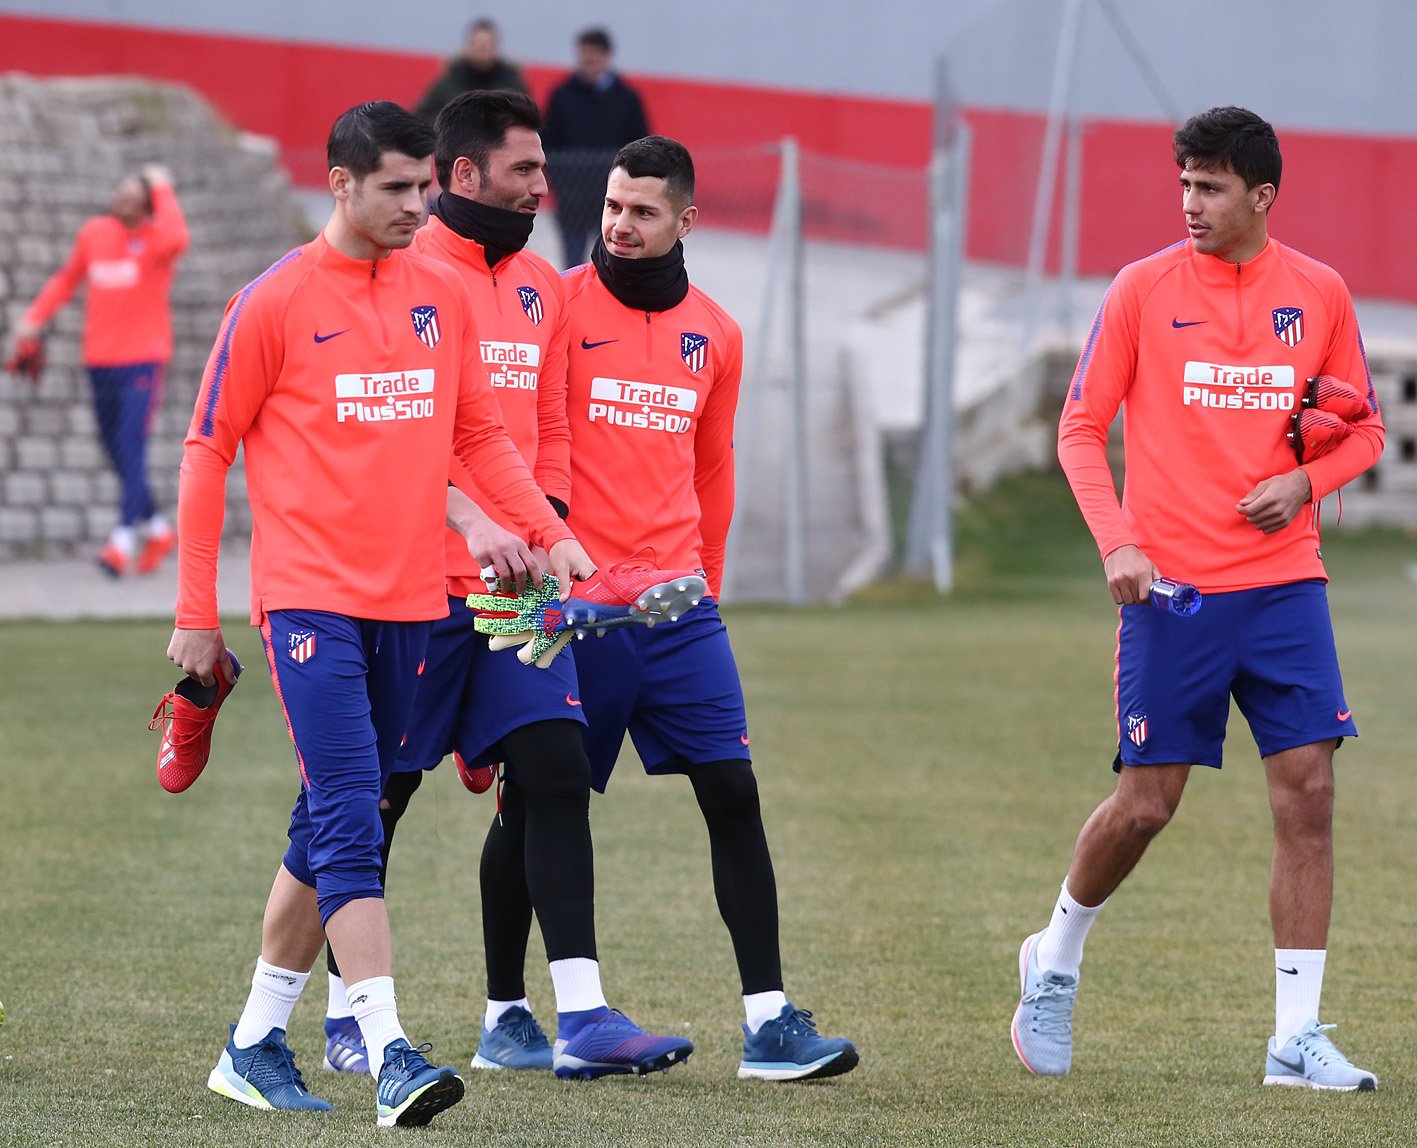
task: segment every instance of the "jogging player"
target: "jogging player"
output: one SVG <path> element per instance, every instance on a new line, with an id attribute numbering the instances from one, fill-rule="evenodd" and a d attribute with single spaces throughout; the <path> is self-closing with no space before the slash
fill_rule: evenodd
<path id="1" fill-rule="evenodd" d="M 676 141 L 651 135 L 618 151 L 608 182 L 600 237 L 590 263 L 566 273 L 572 499 L 569 522 L 605 553 L 637 555 L 648 565 L 704 570 L 712 596 L 718 595 L 734 494 L 732 434 L 742 363 L 742 332 L 730 316 L 688 281 L 681 241 L 695 222 L 693 163 L 687 150 Z M 726 631 L 710 596 L 673 626 L 626 628 L 574 645 L 593 786 L 603 793 L 627 730 L 648 772 L 687 774 L 708 827 L 716 897 L 737 954 L 747 1019 L 740 1076 L 782 1080 L 835 1075 L 854 1068 L 858 1055 L 850 1041 L 820 1037 L 809 1014 L 786 999 L 780 965 L 776 888 L 751 761 L 743 696 Z M 493 822 L 483 853 L 482 891 L 489 980 L 494 984 L 520 984 L 528 913 L 517 874 L 523 858 L 522 831 L 513 815 Z M 641 488 L 646 473 L 654 478 L 658 495 L 651 506 L 622 492 Z"/>
<path id="2" fill-rule="evenodd" d="M 558 1007 L 556 1054 L 532 1015 L 519 968 L 516 983 L 490 983 L 482 1035 L 472 1064 L 480 1068 L 553 1069 L 567 1077 L 663 1070 L 685 1059 L 694 1047 L 688 1039 L 648 1035 L 607 1004 L 601 984 L 595 934 L 593 857 L 589 820 L 590 767 L 581 737 L 584 721 L 573 659 L 561 655 L 546 670 L 521 663 L 514 648 L 490 651 L 487 638 L 475 632 L 466 594 L 487 592 L 478 570 L 502 549 L 519 547 L 515 521 L 503 512 L 482 513 L 495 504 L 461 465 L 454 464 L 457 487 L 450 493 L 465 532 L 446 531 L 447 614 L 435 622 L 407 736 L 382 801 L 385 869 L 394 830 L 424 774 L 453 752 L 465 780 L 505 761 L 502 806 L 523 837 L 514 876 L 529 896 L 518 897 L 512 911 L 536 913 L 543 935 Z M 481 356 L 509 431 L 551 505 L 564 516 L 570 496 L 569 433 L 566 404 L 566 316 L 560 275 L 543 258 L 524 250 L 547 186 L 538 107 L 520 91 L 478 91 L 456 97 L 437 117 L 435 157 L 441 193 L 413 247 L 455 269 L 470 291 L 478 318 Z M 363 1072 L 365 1049 L 332 958 L 325 1067 Z M 664 581 L 663 572 L 649 572 L 641 587 Z M 514 922 L 525 942 L 529 915 Z"/>
<path id="3" fill-rule="evenodd" d="M 119 181 L 106 214 L 88 220 L 79 231 L 67 261 L 46 283 L 14 329 L 13 345 L 34 344 L 43 328 L 83 284 L 86 292 L 82 355 L 89 374 L 96 420 L 104 448 L 118 476 L 121 491 L 117 522 L 96 560 L 111 577 L 156 571 L 175 543 L 172 527 L 155 503 L 147 477 L 147 444 L 162 397 L 166 369 L 173 352 L 170 293 L 175 270 L 189 243 L 188 229 L 167 168 L 151 164 Z"/>
<path id="4" fill-rule="evenodd" d="M 588 558 L 536 486 L 504 429 L 482 366 L 471 299 L 458 277 L 441 264 L 406 250 L 421 220 L 433 141 L 429 127 L 395 104 L 377 101 L 352 108 L 336 121 L 327 144 L 334 212 L 319 238 L 289 253 L 232 298 L 208 364 L 185 445 L 179 501 L 179 598 L 169 657 L 204 685 L 232 672 L 219 626 L 215 585 L 226 476 L 239 444 L 244 448 L 253 514 L 252 609 L 295 748 L 303 786 L 290 821 L 289 844 L 266 906 L 261 951 L 247 1004 L 208 1083 L 217 1092 L 258 1108 L 328 1109 L 305 1088 L 284 1037 L 288 1016 L 327 935 L 341 962 L 377 1086 L 377 1124 L 423 1124 L 461 1097 L 464 1084 L 451 1067 L 435 1068 L 406 1039 L 395 1008 L 390 932 L 380 877 L 379 799 L 405 732 L 432 621 L 446 613 L 443 572 L 448 457 L 453 452 L 495 504 L 544 547 L 563 586 L 594 571 Z M 524 544 L 497 559 L 499 575 L 536 579 L 537 562 Z"/>
<path id="5" fill-rule="evenodd" d="M 1071 1068 L 1073 1011 L 1085 938 L 1094 918 L 1178 808 L 1192 765 L 1220 768 L 1231 696 L 1246 718 L 1264 764 L 1275 829 L 1269 896 L 1277 968 L 1275 1025 L 1265 1064 L 1264 1083 L 1314 1088 L 1373 1090 L 1377 1078 L 1339 1054 L 1318 1019 L 1333 887 L 1333 751 L 1357 730 L 1341 685 L 1316 527 L 1319 500 L 1374 464 L 1385 438 L 1348 289 L 1333 270 L 1268 237 L 1267 223 L 1281 179 L 1281 154 L 1272 126 L 1248 110 L 1221 106 L 1192 117 L 1173 136 L 1188 239 L 1122 269 L 1100 306 L 1067 396 L 1059 431 L 1059 456 L 1101 555 L 1109 589 L 1118 605 L 1116 788 L 1084 824 L 1049 925 L 1026 939 L 1020 953 L 1021 998 L 1012 1023 L 1013 1046 L 1031 1072 L 1058 1076 Z M 1334 449 L 1297 460 L 1286 435 L 1315 378 L 1352 399 Z M 1205 603 L 1197 614 L 1182 618 L 1145 604 L 1157 576 L 1197 585 Z M 1124 405 L 1125 492 L 1119 504 L 1105 457 L 1109 426 Z"/>

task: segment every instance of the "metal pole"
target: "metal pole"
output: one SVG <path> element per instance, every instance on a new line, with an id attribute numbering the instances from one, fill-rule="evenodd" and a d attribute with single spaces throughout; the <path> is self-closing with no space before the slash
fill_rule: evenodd
<path id="1" fill-rule="evenodd" d="M 930 246 L 927 273 L 925 415 L 905 559 L 906 569 L 919 574 L 929 570 L 939 592 L 948 593 L 953 589 L 953 503 L 954 489 L 953 434 L 955 418 L 954 375 L 957 342 L 956 321 L 968 220 L 969 129 L 959 118 L 951 96 L 945 61 L 937 64 L 935 144 L 930 171 Z"/>
<path id="2" fill-rule="evenodd" d="M 1070 93 L 1074 61 L 1081 28 L 1082 0 L 1065 0 L 1065 4 L 1035 199 L 1027 261 L 1026 282 L 1027 330 L 1032 330 L 1039 311 L 1039 300 L 1045 270 L 1052 202 L 1056 182 L 1062 128 Z"/>
<path id="3" fill-rule="evenodd" d="M 768 385 L 769 360 L 776 321 L 779 292 L 779 270 L 784 260 L 783 250 L 793 226 L 788 214 L 791 210 L 783 167 L 787 145 L 786 141 L 768 147 L 780 157 L 780 171 L 770 230 L 766 279 L 758 329 L 751 356 L 745 363 L 735 424 L 736 491 L 740 493 L 751 487 L 750 468 L 758 467 L 756 441 L 763 393 Z M 744 527 L 742 516 L 735 516 L 727 537 L 722 591 L 724 600 L 730 600 L 737 585 L 738 559 Z"/>
<path id="4" fill-rule="evenodd" d="M 784 213 L 788 221 L 789 296 L 787 301 L 789 341 L 788 449 L 785 516 L 785 583 L 789 603 L 803 603 L 806 599 L 805 561 L 807 473 L 807 430 L 805 295 L 805 240 L 799 145 L 794 137 L 783 140 L 783 183 L 787 206 Z"/>
<path id="5" fill-rule="evenodd" d="M 1078 275 L 1078 263 L 1081 197 L 1083 133 L 1079 117 L 1071 113 L 1067 120 L 1067 140 L 1060 242 L 1060 289 L 1057 314 L 1060 327 L 1067 334 L 1072 321 L 1072 306 Z"/>

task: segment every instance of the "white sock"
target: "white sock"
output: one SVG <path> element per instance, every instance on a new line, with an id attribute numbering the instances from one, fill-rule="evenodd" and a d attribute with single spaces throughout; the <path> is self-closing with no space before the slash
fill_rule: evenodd
<path id="1" fill-rule="evenodd" d="M 332 973 L 328 973 L 328 991 L 327 1016 L 332 1019 L 340 1019 L 349 1018 L 354 1015 L 348 1003 L 348 995 L 342 977 Z"/>
<path id="2" fill-rule="evenodd" d="M 1276 949 L 1276 1012 L 1275 1037 L 1276 1047 L 1281 1047 L 1309 1021 L 1318 1019 L 1319 1005 L 1326 958 L 1326 950 L 1295 949 Z"/>
<path id="3" fill-rule="evenodd" d="M 383 1066 L 387 1046 L 399 1038 L 407 1039 L 398 1019 L 393 978 L 389 975 L 367 979 L 347 987 L 348 1004 L 360 1027 L 365 1043 L 371 1074 L 376 1080 Z"/>
<path id="4" fill-rule="evenodd" d="M 528 999 L 524 997 L 514 1001 L 495 1001 L 489 998 L 487 1002 L 484 1017 L 484 1029 L 488 1031 L 494 1029 L 505 1013 L 514 1007 L 520 1007 L 529 1012 L 532 1011 Z"/>
<path id="5" fill-rule="evenodd" d="M 608 1006 L 601 984 L 598 960 L 581 957 L 556 960 L 548 963 L 553 984 L 558 1012 L 580 1012 Z"/>
<path id="6" fill-rule="evenodd" d="M 171 533 L 171 527 L 163 514 L 157 513 L 150 517 L 145 525 L 145 532 L 148 538 L 161 537 Z"/>
<path id="7" fill-rule="evenodd" d="M 285 1030 L 294 1007 L 309 977 L 309 973 L 302 973 L 273 966 L 258 957 L 249 996 L 232 1038 L 236 1048 L 248 1048 L 260 1041 L 274 1028 Z"/>
<path id="8" fill-rule="evenodd" d="M 123 554 L 130 557 L 135 553 L 135 532 L 133 526 L 119 525 L 113 528 L 109 540 L 111 544 Z"/>
<path id="9" fill-rule="evenodd" d="M 1081 905 L 1070 894 L 1065 880 L 1048 927 L 1038 944 L 1037 961 L 1039 968 L 1075 977 L 1079 975 L 1086 936 L 1097 914 L 1107 902 L 1091 907 Z"/>
<path id="10" fill-rule="evenodd" d="M 779 990 L 745 994 L 743 998 L 747 1025 L 751 1033 L 756 1033 L 764 1023 L 777 1018 L 788 1002 L 784 992 Z"/>

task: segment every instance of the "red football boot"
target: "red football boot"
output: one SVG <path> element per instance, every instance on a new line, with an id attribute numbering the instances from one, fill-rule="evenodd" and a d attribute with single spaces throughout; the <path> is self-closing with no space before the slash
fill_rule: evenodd
<path id="1" fill-rule="evenodd" d="M 204 686 L 191 677 L 184 677 L 160 702 L 149 724 L 150 731 L 163 730 L 157 757 L 157 777 L 162 787 L 170 793 L 179 793 L 190 787 L 201 774 L 209 759 L 214 722 L 221 705 L 234 687 L 235 682 L 228 683 L 219 668 L 214 668 L 214 685 Z M 234 653 L 227 649 L 237 680 L 244 669 Z"/>

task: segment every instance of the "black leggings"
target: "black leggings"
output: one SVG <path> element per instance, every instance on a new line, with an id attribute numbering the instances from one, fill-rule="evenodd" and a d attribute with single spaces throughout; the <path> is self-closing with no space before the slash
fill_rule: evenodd
<path id="1" fill-rule="evenodd" d="M 687 771 L 709 833 L 715 894 L 722 918 L 730 931 L 744 994 L 782 989 L 775 879 L 762 821 L 755 777 L 749 762 L 728 760 L 692 766 Z M 504 789 L 502 824 L 494 822 L 483 849 L 481 875 L 489 999 L 516 1000 L 526 996 L 523 975 L 532 904 L 526 890 L 534 857 L 525 829 L 526 811 L 509 783 Z M 534 858 L 537 867 L 544 867 L 544 858 Z"/>
<path id="2" fill-rule="evenodd" d="M 594 864 L 589 819 L 590 765 L 583 748 L 580 723 L 557 719 L 520 728 L 503 739 L 508 775 L 502 791 L 502 816 L 494 819 L 483 848 L 480 871 L 489 999 L 517 1000 L 526 996 L 523 969 L 534 906 L 549 961 L 578 957 L 597 959 L 594 918 Z"/>

